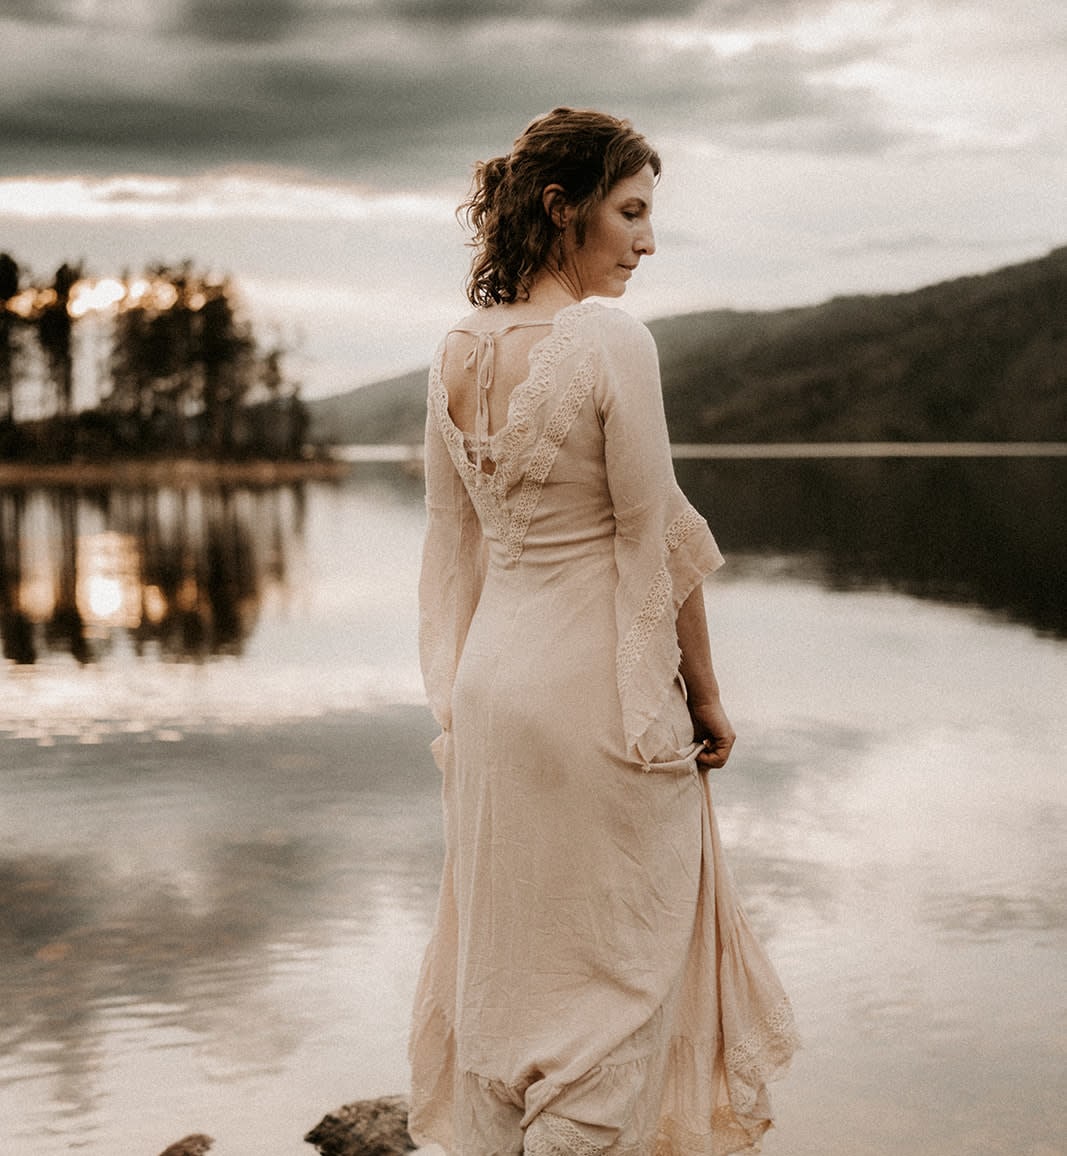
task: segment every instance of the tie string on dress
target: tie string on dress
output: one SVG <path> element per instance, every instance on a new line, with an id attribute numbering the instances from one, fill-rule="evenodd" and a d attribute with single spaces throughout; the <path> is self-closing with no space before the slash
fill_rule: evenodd
<path id="1" fill-rule="evenodd" d="M 495 334 L 491 331 L 475 333 L 476 342 L 464 361 L 465 369 L 474 369 L 476 385 L 475 448 L 475 463 L 480 475 L 482 471 L 483 459 L 483 446 L 488 449 L 489 433 L 489 406 L 488 395 L 495 379 Z"/>
<path id="2" fill-rule="evenodd" d="M 475 463 L 480 481 L 483 475 L 483 452 L 488 450 L 490 437 L 489 428 L 489 392 L 495 381 L 496 338 L 519 328 L 551 326 L 552 321 L 521 321 L 497 329 L 484 331 L 457 327 L 452 331 L 466 334 L 475 338 L 475 343 L 464 359 L 464 367 L 469 370 L 474 369 L 476 386 L 476 408 L 474 438 L 475 442 Z"/>

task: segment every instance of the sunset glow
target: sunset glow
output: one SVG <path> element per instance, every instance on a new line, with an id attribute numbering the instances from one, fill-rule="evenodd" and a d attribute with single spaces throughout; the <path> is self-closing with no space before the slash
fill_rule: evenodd
<path id="1" fill-rule="evenodd" d="M 101 176 L 0 178 L 0 217 L 40 221 L 80 220 L 88 222 L 125 221 L 133 223 L 161 220 L 208 221 L 218 219 L 341 221 L 366 221 L 382 219 L 439 218 L 452 215 L 452 202 L 430 192 L 377 190 L 351 183 L 315 180 L 304 174 L 221 172 L 162 178 L 128 174 Z"/>
<path id="2" fill-rule="evenodd" d="M 72 318 L 79 318 L 90 312 L 110 310 L 127 296 L 127 288 L 122 282 L 112 278 L 103 278 L 95 281 L 85 280 L 77 282 L 72 290 L 68 306 L 68 312 Z"/>
<path id="3" fill-rule="evenodd" d="M 113 277 L 81 278 L 71 287 L 66 306 L 68 316 L 77 320 L 94 313 L 109 313 L 121 309 L 140 308 L 164 313 L 179 302 L 179 291 L 170 281 L 159 278 L 136 278 L 128 282 Z M 32 319 L 55 304 L 59 298 L 53 288 L 31 288 L 24 290 L 6 302 L 5 309 L 24 319 Z M 208 299 L 201 289 L 192 289 L 184 303 L 194 312 L 203 308 Z"/>

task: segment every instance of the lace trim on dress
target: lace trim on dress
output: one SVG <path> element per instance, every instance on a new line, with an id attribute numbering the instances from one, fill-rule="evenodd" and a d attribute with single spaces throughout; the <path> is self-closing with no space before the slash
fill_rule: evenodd
<path id="1" fill-rule="evenodd" d="M 690 507 L 670 524 L 665 535 L 665 544 L 668 552 L 674 552 L 688 537 L 695 530 L 704 525 L 705 519 L 695 508 Z"/>
<path id="2" fill-rule="evenodd" d="M 604 1150 L 587 1139 L 569 1119 L 547 1112 L 541 1112 L 526 1131 L 523 1150 L 524 1156 L 600 1156 Z M 536 1126 L 536 1121 L 540 1121 L 540 1126 Z"/>
<path id="3" fill-rule="evenodd" d="M 620 689 L 626 686 L 659 622 L 672 603 L 673 585 L 665 556 L 664 563 L 653 577 L 643 603 L 626 637 L 620 644 L 617 651 L 617 676 Z M 705 524 L 703 517 L 691 506 L 669 525 L 664 538 L 666 556 L 673 552 L 696 530 Z"/>
<path id="4" fill-rule="evenodd" d="M 509 399 L 507 424 L 499 433 L 490 437 L 490 443 L 497 439 L 501 456 L 513 457 L 523 448 L 535 414 L 553 383 L 553 371 L 570 349 L 581 321 L 587 316 L 602 307 L 590 302 L 584 302 L 563 308 L 554 318 L 552 331 L 531 349 L 530 362 L 540 364 L 540 371 L 533 373 L 528 381 L 517 386 Z"/>
<path id="5" fill-rule="evenodd" d="M 674 1120 L 665 1121 L 657 1138 L 653 1156 L 747 1156 L 761 1151 L 760 1137 L 771 1127 L 768 1120 L 747 1127 L 740 1124 L 729 1105 L 714 1109 L 710 1122 L 710 1131 L 698 1132 L 686 1128 Z"/>
<path id="6" fill-rule="evenodd" d="M 524 1135 L 523 1156 L 601 1156 L 608 1151 L 614 1156 L 644 1156 L 648 1145 L 614 1142 L 606 1148 L 593 1142 L 574 1122 L 567 1118 L 548 1111 L 541 1111 L 531 1122 Z"/>
<path id="7" fill-rule="evenodd" d="M 784 998 L 764 1016 L 746 1038 L 733 1045 L 725 1052 L 724 1063 L 729 1079 L 732 1105 L 738 1113 L 745 1114 L 755 1106 L 759 1093 L 769 1078 L 783 1068 L 799 1045 L 793 1010 L 788 998 Z"/>
<path id="8" fill-rule="evenodd" d="M 675 1036 L 671 1046 L 684 1048 L 686 1057 L 672 1061 L 680 1068 L 688 1070 L 688 1085 L 669 1093 L 661 1111 L 654 1156 L 729 1156 L 759 1153 L 762 1135 L 773 1126 L 766 1082 L 782 1074 L 799 1042 L 788 998 L 782 997 L 764 1014 L 741 1042 L 725 1049 L 725 1053 L 708 1049 L 684 1036 Z M 717 1089 L 709 1118 L 701 1089 L 712 1087 Z"/>
<path id="9" fill-rule="evenodd" d="M 587 358 L 576 373 L 544 432 L 525 475 L 504 539 L 509 556 L 516 560 L 521 556 L 525 536 L 540 498 L 541 491 L 564 441 L 594 383 L 595 377 L 592 360 Z"/>

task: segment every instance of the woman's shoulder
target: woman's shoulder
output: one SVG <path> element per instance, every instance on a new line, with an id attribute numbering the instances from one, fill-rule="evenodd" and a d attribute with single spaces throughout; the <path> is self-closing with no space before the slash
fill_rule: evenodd
<path id="1" fill-rule="evenodd" d="M 598 302 L 583 302 L 582 327 L 601 341 L 624 350 L 632 350 L 639 353 L 655 352 L 655 341 L 648 327 L 623 309 Z"/>
<path id="2" fill-rule="evenodd" d="M 453 323 L 446 331 L 446 335 L 457 332 L 468 333 L 498 333 L 504 330 L 526 326 L 534 327 L 551 325 L 558 315 L 554 316 L 552 311 L 546 311 L 531 305 L 527 302 L 516 302 L 477 307 Z"/>
<path id="3" fill-rule="evenodd" d="M 526 305 L 499 305 L 475 308 L 448 327 L 441 340 L 442 347 L 453 334 L 498 333 L 502 330 L 526 326 L 542 326 L 551 327 L 564 334 L 568 333 L 596 343 L 642 351 L 655 350 L 654 340 L 647 326 L 622 309 L 591 299 L 587 299 L 563 307 L 553 314 L 533 309 Z"/>
<path id="4" fill-rule="evenodd" d="M 490 310 L 476 308 L 457 319 L 447 327 L 444 334 L 445 338 L 456 332 L 476 332 L 482 329 L 492 327 L 486 325 L 485 316 Z"/>

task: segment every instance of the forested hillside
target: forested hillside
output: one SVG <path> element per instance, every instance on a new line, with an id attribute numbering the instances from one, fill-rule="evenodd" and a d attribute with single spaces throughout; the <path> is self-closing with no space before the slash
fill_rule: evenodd
<path id="1" fill-rule="evenodd" d="M 1041 259 L 900 294 L 842 297 L 814 306 L 767 312 L 713 311 L 661 319 L 650 323 L 659 347 L 669 428 L 675 442 L 910 441 L 1067 440 L 1067 250 L 1064 246 Z M 422 438 L 426 373 L 417 372 L 310 404 L 313 437 L 337 443 L 414 443 Z"/>

